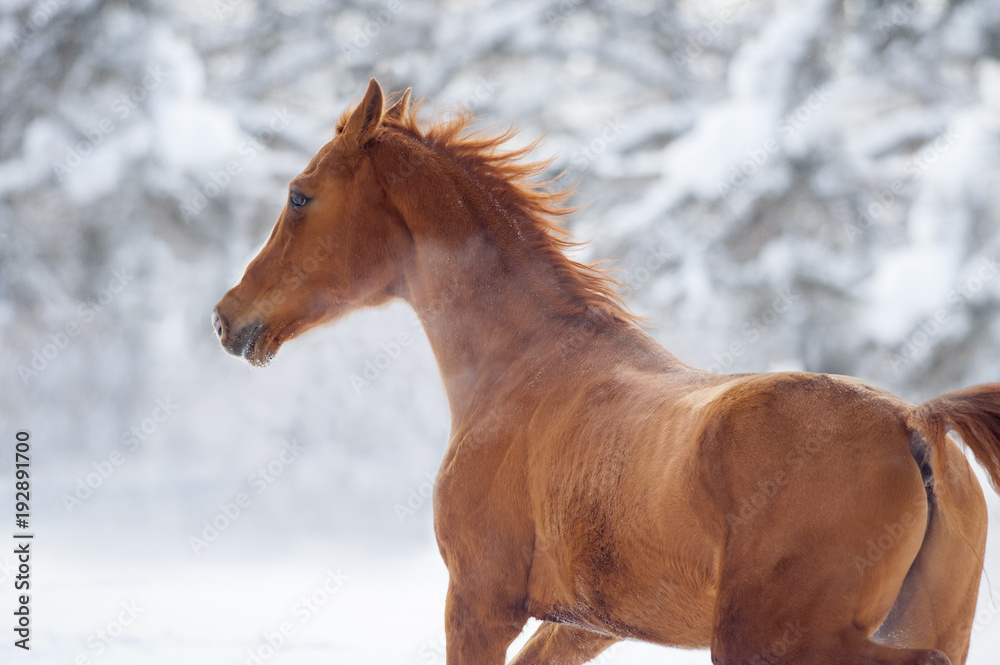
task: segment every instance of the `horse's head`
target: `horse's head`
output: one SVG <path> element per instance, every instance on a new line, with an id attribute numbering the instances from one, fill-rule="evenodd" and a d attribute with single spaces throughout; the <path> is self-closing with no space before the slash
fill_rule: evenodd
<path id="1" fill-rule="evenodd" d="M 366 158 L 366 147 L 378 132 L 383 118 L 383 93 L 373 78 L 363 101 L 349 117 L 340 132 L 315 155 L 305 170 L 290 182 L 288 199 L 264 247 L 248 266 L 240 283 L 228 291 L 213 311 L 214 328 L 226 350 L 259 366 L 266 365 L 284 341 L 358 308 L 380 304 L 397 294 L 401 286 L 400 259 L 410 244 L 400 216 L 389 206 L 371 160 Z M 409 90 L 386 114 L 405 115 Z"/>

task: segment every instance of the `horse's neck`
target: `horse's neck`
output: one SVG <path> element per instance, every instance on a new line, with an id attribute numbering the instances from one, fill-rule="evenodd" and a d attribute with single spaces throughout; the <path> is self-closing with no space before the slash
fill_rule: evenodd
<path id="1" fill-rule="evenodd" d="M 484 403 L 495 403 L 504 393 L 535 384 L 540 374 L 554 375 L 539 365 L 556 362 L 572 367 L 575 360 L 567 357 L 583 354 L 582 338 L 587 338 L 587 348 L 603 345 L 620 360 L 632 354 L 638 364 L 666 364 L 672 356 L 645 334 L 628 324 L 611 325 L 585 313 L 567 319 L 570 295 L 558 276 L 558 267 L 547 263 L 553 257 L 538 253 L 517 233 L 517 211 L 503 210 L 468 176 L 461 174 L 450 178 L 418 168 L 388 194 L 409 228 L 416 252 L 405 268 L 408 300 L 420 317 L 438 362 L 456 424 L 468 421 Z"/>
<path id="2" fill-rule="evenodd" d="M 512 275 L 504 270 L 502 259 L 483 235 L 460 243 L 442 246 L 416 238 L 417 260 L 408 279 L 408 299 L 420 318 L 435 353 L 454 416 L 460 421 L 484 399 L 495 397 L 502 386 L 516 384 L 532 369 L 523 359 L 539 356 L 542 349 L 557 335 L 546 297 L 553 295 L 543 290 L 530 290 L 530 275 Z"/>
<path id="3" fill-rule="evenodd" d="M 454 417 L 459 421 L 502 383 L 520 380 L 515 374 L 535 349 L 553 341 L 553 312 L 558 311 L 559 290 L 545 266 L 532 261 L 527 247 L 502 247 L 498 244 L 522 242 L 511 219 L 504 217 L 484 221 L 483 215 L 509 215 L 509 211 L 499 210 L 469 177 L 448 177 L 417 167 L 395 187 L 386 188 L 391 200 L 403 217 L 413 239 L 415 253 L 404 269 L 407 283 L 407 299 L 420 317 L 437 359 Z"/>

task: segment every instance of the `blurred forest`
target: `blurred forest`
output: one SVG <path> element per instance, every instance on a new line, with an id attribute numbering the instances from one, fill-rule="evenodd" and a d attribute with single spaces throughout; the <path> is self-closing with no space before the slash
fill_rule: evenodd
<path id="1" fill-rule="evenodd" d="M 448 433 L 447 405 L 429 346 L 402 303 L 357 316 L 284 347 L 272 368 L 253 370 L 222 352 L 209 323 L 210 310 L 261 245 L 282 206 L 288 181 L 331 136 L 340 112 L 359 99 L 372 75 L 389 91 L 412 86 L 429 119 L 464 105 L 480 117 L 477 126 L 519 126 L 521 143 L 544 137 L 538 158 L 554 157 L 550 173 L 577 187 L 569 230 L 591 243 L 579 253 L 585 260 L 612 259 L 634 311 L 649 318 L 653 335 L 690 364 L 722 371 L 797 369 L 857 375 L 918 402 L 950 388 L 1000 378 L 1000 4 L 994 0 L 855 0 L 664 2 L 649 0 L 354 0 L 338 2 L 3 0 L 0 4 L 0 416 L 6 427 L 30 427 L 48 486 L 38 509 L 66 523 L 134 520 L 137 530 L 189 532 L 292 441 L 309 463 L 292 463 L 248 523 L 267 529 L 430 543 L 430 510 L 419 499 L 436 470 Z M 361 390 L 352 384 L 404 330 L 416 338 Z M 84 500 L 75 488 L 117 449 L 125 459 Z"/>

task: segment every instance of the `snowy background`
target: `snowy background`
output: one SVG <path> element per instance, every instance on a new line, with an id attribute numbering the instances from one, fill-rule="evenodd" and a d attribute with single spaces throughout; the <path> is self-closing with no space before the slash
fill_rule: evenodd
<path id="1" fill-rule="evenodd" d="M 256 371 L 222 352 L 209 323 L 211 309 L 261 245 L 282 206 L 288 182 L 331 135 L 336 118 L 375 75 L 387 91 L 412 86 L 431 111 L 467 106 L 487 125 L 515 123 L 522 142 L 546 136 L 542 150 L 578 189 L 570 229 L 591 242 L 582 256 L 613 259 L 634 310 L 656 324 L 651 332 L 687 362 L 719 371 L 801 369 L 857 375 L 917 402 L 1000 374 L 1000 3 L 995 0 L 814 1 L 497 0 L 205 1 L 0 0 L 0 480 L 10 489 L 13 433 L 29 428 L 34 446 L 34 650 L 16 663 L 254 663 L 359 662 L 398 665 L 443 663 L 442 619 L 446 574 L 433 543 L 428 491 L 447 439 L 447 405 L 428 343 L 402 304 L 362 314 L 285 346 L 271 368 Z M 709 655 L 626 643 L 602 656 L 600 662 L 708 664 Z M 985 585 L 969 663 L 989 665 L 1000 655 L 1000 628 Z M 350 381 L 403 331 L 417 339 L 369 386 L 357 392 Z M 986 573 L 1000 584 L 1000 501 L 989 491 L 992 533 Z M 3 615 L 12 607 L 11 555 L 0 554 Z M 286 620 L 296 631 L 270 653 L 268 641 Z M 241 492 L 251 500 L 232 520 L 224 515 Z"/>

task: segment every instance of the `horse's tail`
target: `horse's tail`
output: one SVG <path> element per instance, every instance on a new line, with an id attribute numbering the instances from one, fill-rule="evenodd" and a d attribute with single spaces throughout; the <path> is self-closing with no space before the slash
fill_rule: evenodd
<path id="1" fill-rule="evenodd" d="M 1000 383 L 988 383 L 946 393 L 912 409 L 907 415 L 906 421 L 911 430 L 919 431 L 931 447 L 933 464 L 936 473 L 941 474 L 945 467 L 946 437 L 949 427 L 959 434 L 963 442 L 973 453 L 976 459 L 989 474 L 994 489 L 1000 492 Z"/>

